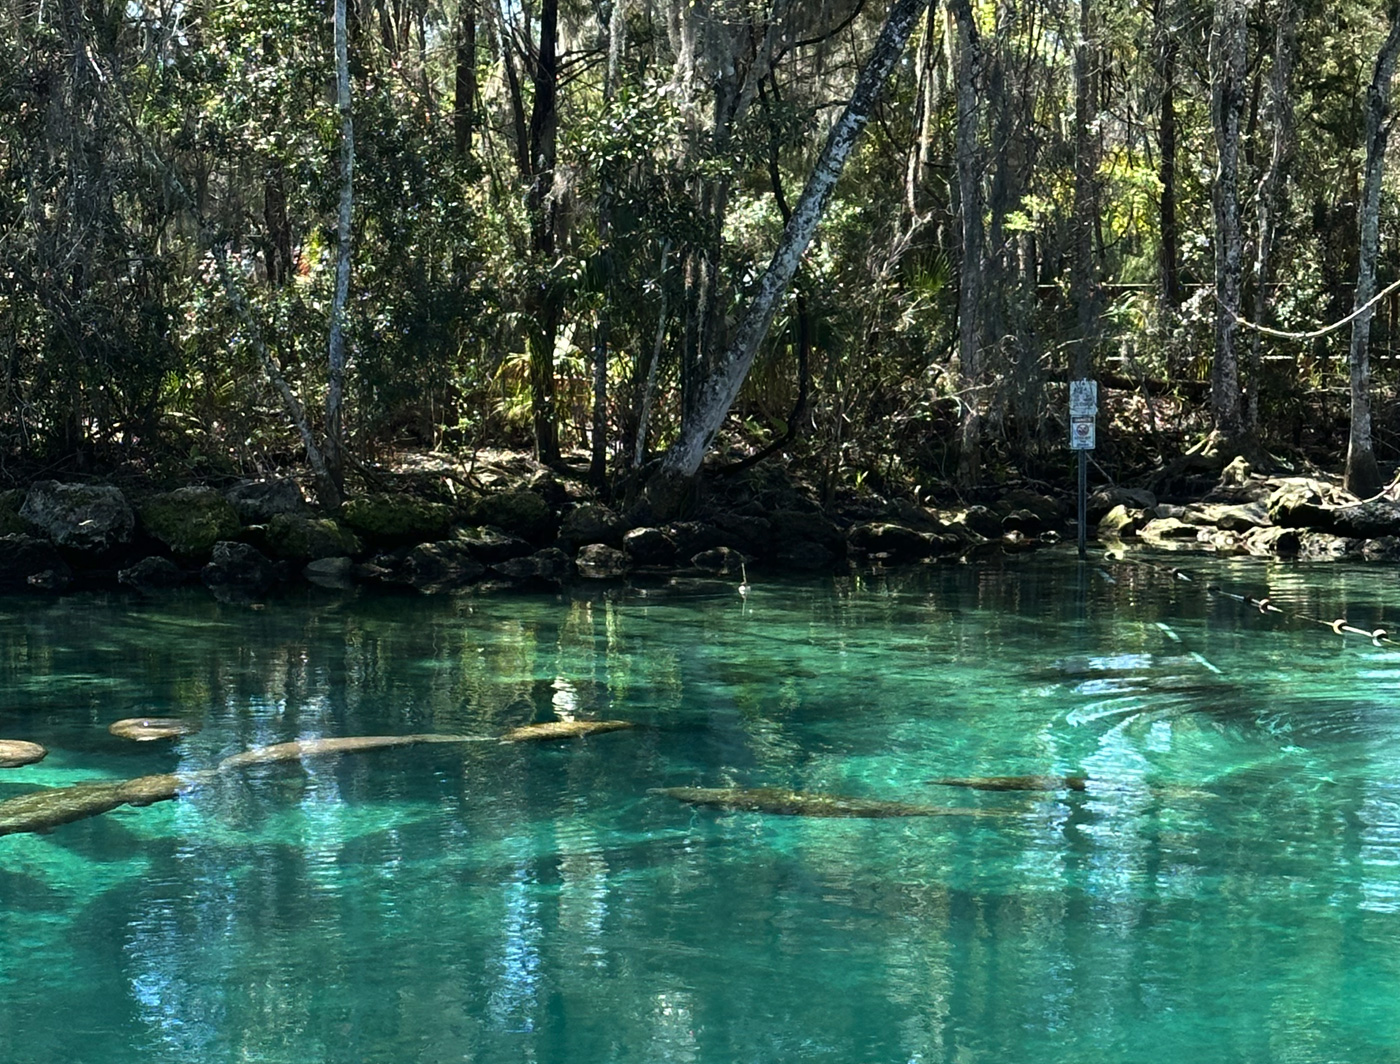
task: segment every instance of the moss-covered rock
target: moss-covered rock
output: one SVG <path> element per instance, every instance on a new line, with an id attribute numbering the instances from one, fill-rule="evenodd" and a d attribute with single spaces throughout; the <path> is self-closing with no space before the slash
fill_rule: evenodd
<path id="1" fill-rule="evenodd" d="M 304 564 L 317 559 L 340 556 L 356 556 L 362 552 L 362 545 L 354 534 L 331 519 L 280 514 L 274 516 L 265 528 L 262 538 L 266 550 L 272 557 Z"/>
<path id="2" fill-rule="evenodd" d="M 523 489 L 489 494 L 478 499 L 471 509 L 471 519 L 474 524 L 494 527 L 519 536 L 536 543 L 545 542 L 553 536 L 558 526 L 558 517 L 542 494 L 535 491 Z"/>
<path id="3" fill-rule="evenodd" d="M 427 501 L 404 495 L 372 494 L 352 498 L 343 506 L 342 519 L 347 526 L 373 546 L 387 547 L 440 540 L 446 537 L 453 515 L 452 509 L 443 503 Z"/>
<path id="4" fill-rule="evenodd" d="M 154 496 L 139 507 L 138 514 L 142 525 L 149 534 L 167 546 L 175 556 L 188 559 L 204 559 L 209 557 L 215 543 L 235 538 L 241 527 L 236 510 L 222 494 L 212 488 L 191 486 Z"/>

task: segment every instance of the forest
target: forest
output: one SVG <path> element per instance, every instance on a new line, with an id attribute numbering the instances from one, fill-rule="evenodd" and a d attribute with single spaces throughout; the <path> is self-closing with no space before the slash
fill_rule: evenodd
<path id="1" fill-rule="evenodd" d="M 1400 29 L 1400 4 L 1276 0 L 460 0 L 10 0 L 0 13 L 0 471 L 8 480 L 136 466 L 187 482 L 306 467 L 321 505 L 335 508 L 359 473 L 406 450 L 528 449 L 543 462 L 573 461 L 607 499 L 649 489 L 663 506 L 702 469 L 731 470 L 777 454 L 827 500 L 850 490 L 919 495 L 1027 480 L 1067 481 L 1067 380 L 1090 376 L 1101 382 L 1096 474 L 1126 481 L 1188 460 L 1334 469 L 1360 498 L 1380 491 L 1400 454 L 1395 347 L 1400 212 L 1385 166 Z"/>

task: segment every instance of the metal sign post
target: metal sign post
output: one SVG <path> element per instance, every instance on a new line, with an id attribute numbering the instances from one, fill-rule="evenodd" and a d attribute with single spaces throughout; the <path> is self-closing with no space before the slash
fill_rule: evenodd
<path id="1" fill-rule="evenodd" d="M 1081 559 L 1086 557 L 1087 517 L 1087 464 L 1088 452 L 1094 448 L 1096 440 L 1097 382 L 1093 380 L 1082 379 L 1070 381 L 1069 399 L 1070 448 L 1078 452 L 1078 552 Z"/>

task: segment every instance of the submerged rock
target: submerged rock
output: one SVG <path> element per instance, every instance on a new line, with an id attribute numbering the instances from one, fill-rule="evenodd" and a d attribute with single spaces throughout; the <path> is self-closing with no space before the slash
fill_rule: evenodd
<path id="1" fill-rule="evenodd" d="M 46 748 L 39 744 L 20 740 L 0 740 L 0 768 L 14 768 L 21 767 L 41 761 L 47 754 Z"/>
<path id="2" fill-rule="evenodd" d="M 992 811 L 970 808 L 933 807 L 883 800 L 798 791 L 781 788 L 728 788 L 671 787 L 652 789 L 649 793 L 664 795 L 693 805 L 713 806 L 731 810 L 761 812 L 787 816 L 838 818 L 871 818 L 1000 815 Z"/>
<path id="3" fill-rule="evenodd" d="M 635 723 L 618 720 L 569 720 L 545 722 L 527 725 L 513 729 L 502 735 L 500 741 L 509 742 L 545 741 L 580 737 L 598 733 L 635 728 Z"/>
<path id="4" fill-rule="evenodd" d="M 177 718 L 139 717 L 119 720 L 109 725 L 108 732 L 114 736 L 135 741 L 150 741 L 176 738 L 196 734 L 200 729 L 198 722 Z"/>

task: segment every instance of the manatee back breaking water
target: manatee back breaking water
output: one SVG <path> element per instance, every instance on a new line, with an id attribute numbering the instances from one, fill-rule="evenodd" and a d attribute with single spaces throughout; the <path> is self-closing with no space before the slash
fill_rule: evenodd
<path id="1" fill-rule="evenodd" d="M 303 1062 L 831 1062 L 1391 1061 L 1400 1056 L 1400 652 L 1301 619 L 1347 617 L 1360 629 L 1397 628 L 1388 571 L 1190 560 L 1192 583 L 1152 566 L 1081 566 L 1069 555 L 1034 555 L 990 567 L 953 566 L 883 578 L 779 584 L 632 589 L 577 598 L 306 599 L 241 610 L 199 597 L 0 599 L 0 738 L 42 743 L 45 760 L 0 772 L 0 803 L 48 788 L 80 801 L 85 819 L 0 839 L 0 1059 L 28 1064 Z M 132 743 L 106 731 L 118 719 L 169 717 L 199 725 L 176 739 Z M 198 780 L 169 801 L 121 781 Z M 1281 616 L 1206 590 L 1207 583 L 1271 599 Z"/>

